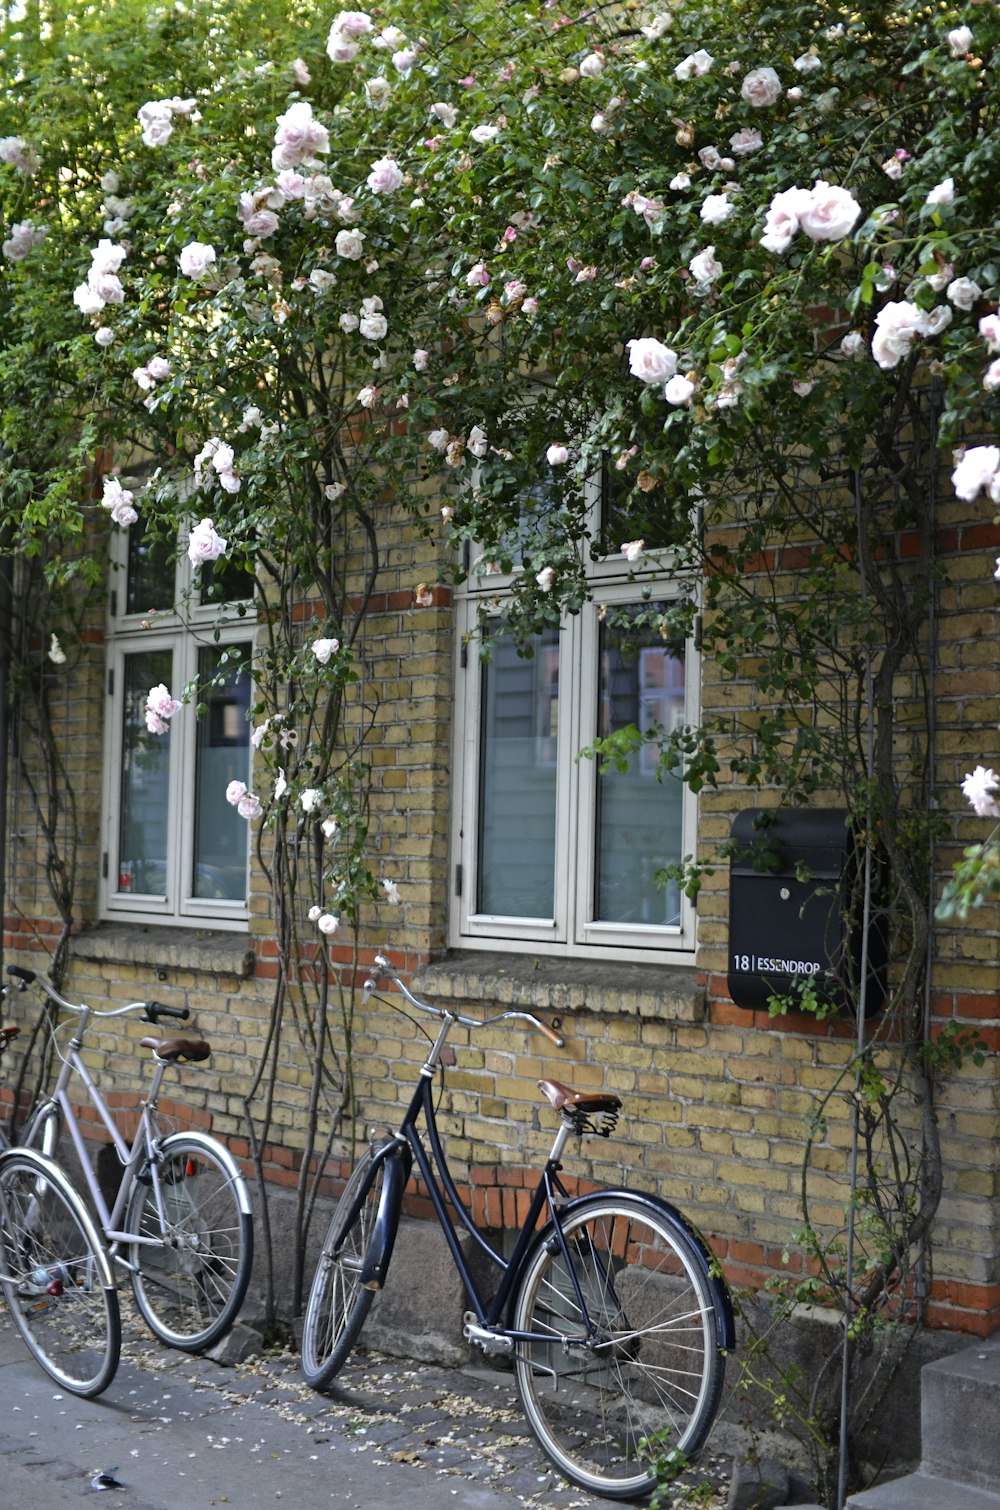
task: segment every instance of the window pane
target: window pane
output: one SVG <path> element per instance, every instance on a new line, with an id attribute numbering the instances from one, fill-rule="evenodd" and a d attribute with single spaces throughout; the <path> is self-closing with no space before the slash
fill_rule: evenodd
<path id="1" fill-rule="evenodd" d="M 145 539 L 143 522 L 141 517 L 129 530 L 125 613 L 132 614 L 171 610 L 175 605 L 175 574 L 174 551 L 166 541 Z"/>
<path id="2" fill-rule="evenodd" d="M 233 602 L 253 598 L 254 580 L 241 563 L 234 563 L 226 557 L 215 563 L 204 563 L 200 569 L 200 601 L 202 605 Z"/>
<path id="3" fill-rule="evenodd" d="M 477 910 L 488 914 L 552 919 L 554 910 L 556 794 L 556 752 L 559 706 L 559 634 L 555 629 L 533 639 L 534 656 L 523 659 L 511 643 L 501 640 L 495 646 L 492 660 L 483 669 Z"/>
<path id="4" fill-rule="evenodd" d="M 120 836 L 117 872 L 117 891 L 166 896 L 167 868 L 167 825 L 171 733 L 159 735 L 148 732 L 145 721 L 145 705 L 149 689 L 162 683 L 170 689 L 172 680 L 172 654 L 169 648 L 126 656 L 124 664 L 123 763 L 120 793 Z"/>
<path id="5" fill-rule="evenodd" d="M 225 789 L 233 779 L 249 783 L 249 726 L 247 715 L 250 699 L 249 677 L 235 670 L 227 672 L 219 649 L 199 650 L 199 681 L 202 686 L 218 674 L 220 678 L 201 698 L 207 710 L 198 717 L 195 783 L 195 836 L 191 895 L 195 897 L 244 902 L 246 897 L 249 824 L 225 798 Z"/>
<path id="6" fill-rule="evenodd" d="M 595 920 L 676 927 L 680 920 L 680 894 L 676 881 L 658 889 L 653 880 L 655 871 L 682 858 L 682 780 L 671 774 L 657 782 L 658 750 L 652 744 L 631 755 L 627 771 L 612 770 L 597 776 Z M 635 640 L 604 624 L 601 635 L 598 728 L 602 737 L 633 724 L 641 731 L 657 727 L 669 730 L 684 718 L 684 663 L 669 653 L 653 630 L 640 632 Z"/>
<path id="7" fill-rule="evenodd" d="M 602 466 L 599 551 L 617 557 L 622 543 L 629 540 L 642 539 L 648 549 L 665 549 L 680 544 L 691 537 L 688 500 L 673 499 L 666 505 L 660 491 L 645 493 L 625 474 L 617 470 L 605 456 Z"/>

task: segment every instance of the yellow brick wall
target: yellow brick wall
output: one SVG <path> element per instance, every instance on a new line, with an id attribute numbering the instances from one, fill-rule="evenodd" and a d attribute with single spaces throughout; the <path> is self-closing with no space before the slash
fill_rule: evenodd
<path id="1" fill-rule="evenodd" d="M 758 1283 L 775 1270 L 801 1219 L 800 1172 L 808 1118 L 842 1075 L 852 1053 L 851 1029 L 790 1019 L 779 1025 L 734 1007 L 725 992 L 728 880 L 724 866 L 708 881 L 699 900 L 699 973 L 608 965 L 578 978 L 571 963 L 554 970 L 523 955 L 521 971 L 471 956 L 466 962 L 444 960 L 449 889 L 453 621 L 440 540 L 415 528 L 401 509 L 386 508 L 385 561 L 361 648 L 362 696 L 379 707 L 372 739 L 372 822 L 379 872 L 399 884 L 403 904 L 373 910 L 362 932 L 362 962 L 385 948 L 428 995 L 478 1013 L 515 1001 L 561 1019 L 568 1044 L 560 1053 L 515 1024 L 456 1034 L 457 1061 L 441 1103 L 441 1120 L 455 1171 L 484 1221 L 510 1221 L 523 1206 L 524 1172 L 547 1153 L 556 1121 L 534 1085 L 541 1075 L 617 1091 L 626 1103 L 613 1137 L 585 1141 L 566 1168 L 583 1182 L 632 1182 L 678 1203 L 714 1243 L 732 1281 Z M 258 877 L 252 904 L 253 969 L 244 975 L 237 941 L 157 935 L 114 944 L 98 929 L 78 937 L 66 989 L 101 1006 L 147 995 L 192 1009 L 197 1030 L 214 1044 L 210 1063 L 185 1069 L 174 1095 L 247 1157 L 245 1109 L 276 983 L 267 894 Z M 935 1317 L 942 1323 L 986 1333 L 1000 1324 L 1000 1271 L 997 1061 L 968 1066 L 943 1082 L 938 1109 L 947 1182 L 934 1247 Z M 955 839 L 937 857 L 941 871 L 983 826 L 966 811 L 956 784 L 976 760 L 995 763 L 998 713 L 997 612 L 983 540 L 952 506 L 941 529 L 951 580 L 940 596 L 937 682 L 939 778 Z M 996 911 L 985 911 L 966 924 L 935 931 L 933 1005 L 937 1019 L 975 1024 L 994 1047 L 1000 1042 Z M 416 1079 L 426 1042 L 406 1020 L 376 1003 L 354 1026 L 359 1123 L 389 1123 Z M 103 704 L 103 651 L 96 634 L 65 703 L 66 746 L 90 806 L 81 809 L 80 924 L 93 924 L 98 856 L 94 823 Z M 297 1179 L 309 1074 L 304 1054 L 290 1030 L 279 1050 L 271 1142 L 263 1154 L 272 1179 L 289 1185 Z M 54 924 L 29 843 L 10 849 L 5 947 L 7 958 L 42 965 Z M 835 1228 L 842 1222 L 850 1128 L 847 1099 L 831 1102 L 827 1133 L 815 1152 L 812 1217 Z M 139 1024 L 91 1035 L 92 1062 L 126 1099 L 140 1090 L 144 1073 Z M 726 837 L 734 813 L 748 804 L 746 792 L 726 780 L 701 798 L 699 839 L 704 854 Z M 748 660 L 738 680 L 724 680 L 706 666 L 702 705 L 738 718 L 755 706 L 754 666 Z M 31 998 L 19 996 L 8 1009 L 25 1024 L 33 1020 Z M 12 793 L 12 827 L 24 829 L 23 791 Z M 421 581 L 434 587 L 431 607 L 417 606 L 413 591 Z M 349 1145 L 338 1138 L 330 1174 L 337 1174 Z M 15 1050 L 5 1068 L 8 1090 L 19 1061 Z"/>

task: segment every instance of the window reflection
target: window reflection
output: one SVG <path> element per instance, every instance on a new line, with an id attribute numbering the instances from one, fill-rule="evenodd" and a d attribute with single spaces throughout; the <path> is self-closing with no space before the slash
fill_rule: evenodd
<path id="1" fill-rule="evenodd" d="M 199 683 L 204 687 L 218 675 L 219 679 L 201 697 L 206 710 L 198 717 L 195 775 L 195 838 L 193 858 L 192 895 L 199 898 L 239 901 L 245 900 L 249 835 L 249 825 L 225 799 L 225 789 L 233 779 L 249 783 L 249 723 L 250 685 L 248 675 L 238 670 L 225 671 L 224 651 L 203 648 L 199 652 Z"/>
<path id="2" fill-rule="evenodd" d="M 679 777 L 668 773 L 658 782 L 658 748 L 654 742 L 631 754 L 626 771 L 612 769 L 598 774 L 594 914 L 597 921 L 678 927 L 680 920 L 680 891 L 675 881 L 659 889 L 652 880 L 656 871 L 681 859 L 682 783 Z M 684 663 L 668 651 L 654 630 L 640 630 L 635 638 L 604 624 L 601 630 L 598 731 L 603 737 L 632 725 L 642 732 L 657 728 L 669 731 L 682 722 L 684 707 Z"/>
<path id="3" fill-rule="evenodd" d="M 116 890 L 122 893 L 137 893 L 167 896 L 167 827 L 171 734 L 156 735 L 148 731 L 145 721 L 145 706 L 149 689 L 162 683 L 170 689 L 172 678 L 172 654 L 169 648 L 126 656 L 124 663 L 123 746 L 120 798 L 121 818 Z"/>
<path id="4" fill-rule="evenodd" d="M 531 640 L 534 653 L 529 659 L 518 655 L 515 646 L 503 638 L 495 644 L 491 661 L 483 667 L 483 686 L 477 904 L 479 913 L 551 919 L 554 909 L 556 799 L 556 751 L 559 717 L 559 633 L 553 629 Z"/>

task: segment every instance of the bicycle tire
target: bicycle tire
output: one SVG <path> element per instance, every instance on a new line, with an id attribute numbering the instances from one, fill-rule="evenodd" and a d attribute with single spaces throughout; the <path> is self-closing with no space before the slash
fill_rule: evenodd
<path id="1" fill-rule="evenodd" d="M 54 1101 L 41 1103 L 33 1109 L 26 1122 L 21 1136 L 19 1146 L 31 1147 L 58 1162 L 59 1150 L 63 1127 L 63 1115 L 60 1105 Z"/>
<path id="2" fill-rule="evenodd" d="M 104 1391 L 113 1379 L 120 1359 L 121 1325 L 118 1296 L 107 1252 L 82 1200 L 60 1168 L 34 1149 L 14 1148 L 0 1152 L 0 1286 L 11 1317 L 33 1357 L 56 1384 L 73 1395 L 91 1399 Z"/>
<path id="3" fill-rule="evenodd" d="M 703 1255 L 675 1221 L 652 1200 L 622 1192 L 586 1197 L 565 1216 L 561 1227 L 591 1320 L 599 1327 L 595 1345 L 584 1346 L 585 1323 L 568 1267 L 550 1223 L 524 1261 L 512 1304 L 512 1329 L 540 1334 L 547 1340 L 515 1343 L 515 1381 L 527 1420 L 546 1457 L 576 1486 L 611 1499 L 634 1499 L 650 1493 L 657 1483 L 656 1459 L 688 1463 L 706 1439 L 717 1410 L 724 1379 L 725 1357 L 718 1344 L 715 1295 Z"/>
<path id="4" fill-rule="evenodd" d="M 196 1352 L 210 1347 L 231 1329 L 245 1297 L 251 1274 L 253 1251 L 253 1223 L 245 1182 L 229 1152 L 212 1138 L 196 1133 L 173 1133 L 157 1144 L 157 1171 L 168 1231 L 164 1236 L 151 1175 L 140 1170 L 130 1193 L 125 1219 L 125 1232 L 148 1240 L 128 1245 L 129 1274 L 136 1303 L 149 1329 L 164 1343 L 181 1351 Z"/>
<path id="5" fill-rule="evenodd" d="M 322 1389 L 336 1376 L 354 1347 L 374 1299 L 374 1291 L 361 1287 L 360 1275 L 381 1198 L 385 1163 L 379 1165 L 369 1192 L 353 1223 L 344 1229 L 345 1218 L 367 1176 L 374 1154 L 370 1148 L 355 1166 L 330 1221 L 308 1297 L 303 1326 L 301 1360 L 303 1376 L 314 1389 Z"/>

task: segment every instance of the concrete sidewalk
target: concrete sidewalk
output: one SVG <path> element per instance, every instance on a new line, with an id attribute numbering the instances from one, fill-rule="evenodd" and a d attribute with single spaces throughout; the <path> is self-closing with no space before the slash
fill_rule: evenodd
<path id="1" fill-rule="evenodd" d="M 287 1505 L 303 1510 L 335 1505 L 351 1510 L 440 1510 L 451 1502 L 468 1510 L 516 1510 L 517 1505 L 598 1510 L 613 1503 L 577 1491 L 549 1470 L 523 1420 L 511 1377 L 486 1368 L 457 1370 L 362 1354 L 345 1366 L 337 1393 L 320 1397 L 301 1381 L 296 1357 L 285 1353 L 230 1369 L 160 1347 L 127 1321 L 123 1361 L 109 1390 L 95 1402 L 62 1394 L 36 1365 L 4 1314 L 0 1319 L 0 1506 L 66 1510 L 90 1499 L 104 1510 L 200 1510 L 225 1504 L 248 1510 Z M 98 1491 L 91 1483 L 99 1473 L 111 1472 L 121 1487 Z M 718 1483 L 727 1479 L 727 1465 L 718 1463 Z"/>

